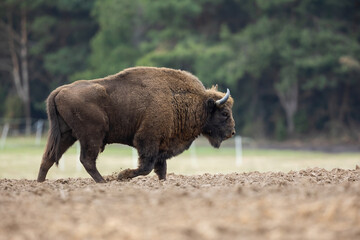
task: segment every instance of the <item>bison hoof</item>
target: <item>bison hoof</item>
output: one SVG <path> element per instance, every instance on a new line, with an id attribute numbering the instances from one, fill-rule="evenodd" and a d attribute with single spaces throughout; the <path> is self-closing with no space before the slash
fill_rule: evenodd
<path id="1" fill-rule="evenodd" d="M 120 181 L 128 180 L 132 178 L 131 175 L 131 170 L 129 169 L 127 169 L 119 173 L 117 180 Z"/>

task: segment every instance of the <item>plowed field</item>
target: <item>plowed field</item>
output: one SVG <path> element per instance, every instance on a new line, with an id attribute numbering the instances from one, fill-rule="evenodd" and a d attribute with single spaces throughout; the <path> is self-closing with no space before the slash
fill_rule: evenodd
<path id="1" fill-rule="evenodd" d="M 349 170 L 335 169 L 328 171 L 323 169 L 314 168 L 305 170 L 282 173 L 269 172 L 265 173 L 256 172 L 225 174 L 208 174 L 188 176 L 169 174 L 166 181 L 160 181 L 154 176 L 139 177 L 129 181 L 117 182 L 115 174 L 107 177 L 108 182 L 104 184 L 96 184 L 89 178 L 48 180 L 43 183 L 38 183 L 33 180 L 24 180 L 0 179 L 0 239 L 150 239 L 332 239 L 360 239 L 360 169 Z"/>

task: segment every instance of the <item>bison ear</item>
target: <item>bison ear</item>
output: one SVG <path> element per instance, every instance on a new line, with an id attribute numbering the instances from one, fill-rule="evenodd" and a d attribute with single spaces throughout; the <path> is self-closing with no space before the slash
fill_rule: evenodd
<path id="1" fill-rule="evenodd" d="M 208 112 L 211 112 L 209 113 L 213 112 L 216 106 L 216 103 L 214 99 L 213 98 L 209 98 L 206 103 L 206 105 Z"/>
<path id="2" fill-rule="evenodd" d="M 214 84 L 216 85 L 213 85 L 211 89 L 217 91 L 218 91 L 218 84 Z"/>

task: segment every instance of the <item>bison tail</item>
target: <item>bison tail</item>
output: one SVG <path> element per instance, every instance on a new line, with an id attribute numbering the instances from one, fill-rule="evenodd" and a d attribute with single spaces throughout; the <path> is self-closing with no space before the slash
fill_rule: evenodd
<path id="1" fill-rule="evenodd" d="M 49 120 L 49 125 L 50 123 L 49 130 L 48 139 L 44 155 L 44 158 L 53 160 L 56 164 L 57 165 L 58 165 L 59 159 L 59 147 L 61 138 L 60 125 L 59 127 L 58 112 L 55 103 L 55 98 L 59 91 L 60 90 L 54 90 L 49 96 L 47 100 L 47 112 Z"/>

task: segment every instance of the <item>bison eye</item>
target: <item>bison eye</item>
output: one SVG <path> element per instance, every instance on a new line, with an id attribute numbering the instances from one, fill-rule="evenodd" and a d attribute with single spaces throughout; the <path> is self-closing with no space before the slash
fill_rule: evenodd
<path id="1" fill-rule="evenodd" d="M 222 112 L 222 116 L 223 116 L 227 118 L 229 117 L 229 113 L 227 112 Z"/>

